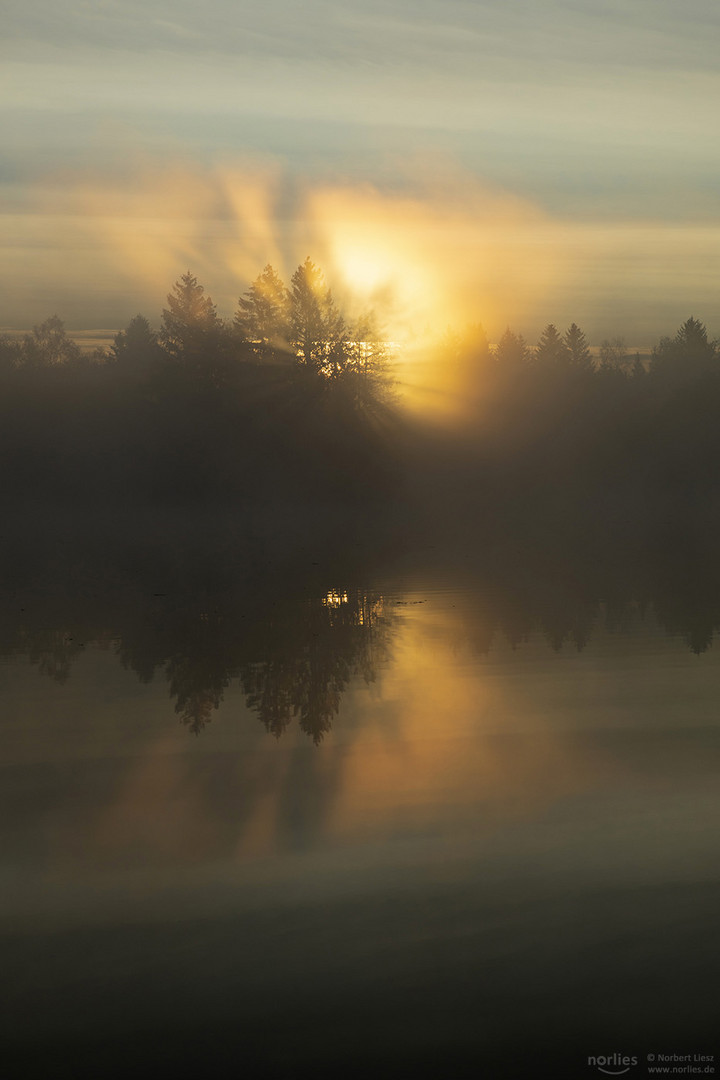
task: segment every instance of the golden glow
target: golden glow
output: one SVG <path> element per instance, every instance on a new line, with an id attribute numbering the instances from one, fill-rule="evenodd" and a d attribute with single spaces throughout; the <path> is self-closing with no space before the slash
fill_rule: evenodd
<path id="1" fill-rule="evenodd" d="M 310 772 L 303 781 L 328 796 L 313 827 L 344 844 L 425 828 L 435 821 L 457 822 L 456 847 L 481 843 L 507 821 L 536 818 L 557 801 L 602 785 L 618 769 L 615 761 L 558 729 L 543 697 L 548 690 L 545 666 L 541 670 L 538 699 L 516 676 L 513 663 L 463 663 L 463 620 L 452 608 L 419 601 L 421 594 L 402 604 L 402 625 L 393 645 L 392 658 L 376 686 L 349 693 L 326 741 L 305 760 Z M 197 772 L 176 747 L 187 735 L 173 733 L 147 746 L 147 753 L 131 759 L 131 767 L 112 803 L 84 832 L 76 857 L 113 858 L 125 849 L 148 852 L 156 864 L 200 862 L 209 857 L 227 857 L 229 844 L 240 862 L 274 853 L 282 841 L 287 793 L 298 782 L 295 749 L 308 741 L 295 727 L 254 764 L 248 776 L 244 757 L 237 760 L 235 781 L 239 790 L 251 785 L 254 794 L 231 829 L 220 828 L 205 771 Z M 237 702 L 216 717 L 204 737 L 222 736 L 223 725 L 256 723 L 256 717 L 237 711 Z M 345 593 L 331 589 L 323 600 L 333 609 L 346 604 Z M 349 722 L 354 709 L 358 711 L 363 723 Z"/>
<path id="2" fill-rule="evenodd" d="M 223 316 L 232 316 L 239 296 L 269 261 L 286 282 L 308 254 L 324 271 L 328 285 L 351 320 L 374 310 L 379 336 L 397 343 L 397 374 L 404 399 L 440 416 L 460 410 L 466 395 L 466 374 L 449 364 L 434 346 L 450 330 L 482 322 L 490 341 L 497 341 L 509 323 L 532 343 L 549 320 L 562 327 L 575 320 L 593 337 L 586 320 L 604 309 L 607 322 L 594 340 L 624 332 L 610 298 L 634 296 L 633 311 L 645 309 L 655 337 L 672 329 L 656 322 L 661 297 L 670 296 L 683 317 L 700 305 L 717 270 L 718 229 L 702 225 L 674 226 L 652 222 L 586 223 L 555 220 L 528 201 L 488 187 L 475 178 L 435 160 L 408 163 L 404 182 L 390 190 L 348 181 L 291 186 L 278 163 L 229 163 L 211 168 L 171 160 L 164 163 L 136 161 L 131 179 L 84 173 L 58 175 L 15 195 L 16 202 L 2 218 L 6 258 L 0 264 L 0 287 L 21 329 L 57 310 L 70 327 L 83 325 L 72 310 L 92 312 L 118 310 L 118 328 L 141 309 L 156 326 L 172 283 L 189 268 L 205 286 Z"/>
<path id="3" fill-rule="evenodd" d="M 175 279 L 188 268 L 202 281 L 224 315 L 233 313 L 238 297 L 269 261 L 286 280 L 307 254 L 325 270 L 327 282 L 352 317 L 374 308 L 383 338 L 404 344 L 421 341 L 454 323 L 477 319 L 500 325 L 508 307 L 529 301 L 549 275 L 549 261 L 545 252 L 541 277 L 531 256 L 532 230 L 543 218 L 531 205 L 487 190 L 473 180 L 456 173 L 406 194 L 388 193 L 367 185 L 314 185 L 295 195 L 291 209 L 281 210 L 284 180 L 275 164 L 203 168 L 178 162 L 163 164 L 137 162 L 132 182 L 87 173 L 52 177 L 44 186 L 29 190 L 13 216 L 14 248 L 29 243 L 26 279 L 36 275 L 38 297 L 43 297 L 42 265 L 30 266 L 35 234 L 56 243 L 66 264 L 64 278 L 90 290 L 93 280 L 114 280 L 116 292 L 142 285 L 150 304 L 162 304 Z M 516 229 L 522 228 L 529 242 L 518 252 Z M 505 260 L 499 250 L 510 241 Z"/>
<path id="4" fill-rule="evenodd" d="M 414 604 L 411 596 L 403 607 L 403 629 L 393 645 L 393 664 L 382 676 L 382 700 L 398 705 L 392 713 L 383 710 L 381 723 L 363 725 L 343 758 L 343 777 L 328 825 L 329 832 L 342 837 L 400 825 L 435 821 L 440 806 L 444 814 L 464 820 L 470 806 L 484 806 L 483 821 L 473 819 L 480 837 L 508 819 L 535 817 L 556 801 L 600 785 L 613 765 L 601 756 L 584 753 L 546 716 L 542 699 L 536 701 L 513 677 L 513 668 L 499 669 L 493 664 L 463 663 L 463 623 L 455 613 L 431 604 Z"/>
<path id="5" fill-rule="evenodd" d="M 323 607 L 324 606 L 332 608 L 336 608 L 348 603 L 348 597 L 347 592 L 339 593 L 334 590 L 330 590 L 322 600 Z"/>
<path id="6" fill-rule="evenodd" d="M 338 253 L 337 262 L 341 269 L 345 280 L 355 292 L 371 295 L 388 284 L 390 273 L 390 264 L 386 253 L 370 249 L 362 238 L 356 238 L 354 242 L 343 243 L 338 236 Z"/>

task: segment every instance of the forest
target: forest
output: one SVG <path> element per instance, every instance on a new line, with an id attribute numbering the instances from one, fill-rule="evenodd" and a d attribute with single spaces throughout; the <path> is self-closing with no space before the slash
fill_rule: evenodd
<path id="1" fill-rule="evenodd" d="M 396 386 L 403 357 L 384 339 L 371 312 L 355 322 L 345 317 L 318 267 L 308 258 L 294 273 L 288 288 L 269 264 L 239 299 L 233 320 L 223 320 L 203 286 L 189 270 L 173 285 L 157 333 L 144 315 L 135 316 L 107 350 L 81 351 L 56 314 L 22 337 L 0 337 L 0 492 L 14 501 L 57 500 L 67 504 L 177 505 L 212 502 L 239 506 L 298 503 L 355 506 L 371 503 L 432 507 L 460 517 L 521 505 L 531 508 L 554 501 L 620 500 L 643 504 L 672 497 L 705 499 L 714 490 L 720 446 L 720 349 L 700 320 L 690 316 L 672 337 L 659 338 L 648 360 L 628 354 L 619 338 L 591 349 L 582 330 L 574 323 L 563 333 L 549 323 L 534 347 L 509 328 L 492 346 L 479 323 L 444 337 L 439 345 L 428 345 L 434 366 L 462 389 L 463 408 L 453 423 L 438 424 L 408 410 Z"/>
<path id="2" fill-rule="evenodd" d="M 623 625 L 651 605 L 660 624 L 699 654 L 707 650 L 720 623 L 720 590 L 713 547 L 720 511 L 714 496 L 720 448 L 720 350 L 694 316 L 655 345 L 649 358 L 629 355 L 617 339 L 592 350 L 577 324 L 562 333 L 549 323 L 534 347 L 509 328 L 493 346 L 478 324 L 430 346 L 434 367 L 463 389 L 462 409 L 443 422 L 408 409 L 398 385 L 402 356 L 385 341 L 370 315 L 355 323 L 345 317 L 318 268 L 309 259 L 297 269 L 288 288 L 268 265 L 240 298 L 233 321 L 223 321 L 201 283 L 188 271 L 169 292 L 158 333 L 142 314 L 133 318 L 107 351 L 82 352 L 55 315 L 26 335 L 0 339 L 0 482 L 8 512 L 0 544 L 8 610 L 0 625 L 0 656 L 23 654 L 50 678 L 63 683 L 87 646 L 111 647 L 143 682 L 161 673 L 179 718 L 196 734 L 212 719 L 230 683 L 239 682 L 248 706 L 276 737 L 294 722 L 316 743 L 329 731 L 355 674 L 371 684 L 385 661 L 404 600 L 385 597 L 375 577 L 411 575 L 416 560 L 477 584 L 485 609 L 458 612 L 467 648 L 484 655 L 500 634 L 517 647 L 539 630 L 558 651 L 567 643 L 581 650 L 599 624 Z"/>

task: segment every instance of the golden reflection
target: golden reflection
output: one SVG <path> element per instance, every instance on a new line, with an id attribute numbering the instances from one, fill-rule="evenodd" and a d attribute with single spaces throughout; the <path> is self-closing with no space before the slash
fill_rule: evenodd
<path id="1" fill-rule="evenodd" d="M 558 801 L 593 789 L 624 770 L 611 755 L 570 736 L 547 721 L 546 704 L 516 680 L 514 664 L 470 661 L 457 650 L 462 620 L 455 612 L 409 600 L 401 605 L 391 654 L 365 655 L 354 674 L 363 676 L 362 663 L 369 664 L 371 677 L 350 682 L 341 659 L 345 716 L 314 749 L 287 734 L 280 742 L 248 747 L 246 753 L 211 754 L 205 762 L 180 753 L 172 736 L 151 742 L 142 754 L 129 759 L 111 801 L 82 824 L 74 814 L 53 824 L 58 860 L 112 862 L 132 851 L 134 859 L 185 864 L 232 856 L 244 860 L 268 856 L 283 848 L 290 832 L 347 843 L 363 842 L 401 831 L 420 835 L 440 823 L 459 847 L 487 836 L 508 821 L 537 817 Z M 310 652 L 306 665 L 286 667 L 284 660 L 266 661 L 266 679 L 283 678 L 290 712 L 294 692 L 301 708 L 313 689 L 333 695 L 332 715 L 340 708 L 338 672 L 319 657 L 334 645 L 326 638 L 315 648 L 319 668 Z M 355 624 L 373 626 L 387 602 L 362 596 L 354 610 L 347 592 L 329 589 L 317 611 L 347 611 Z M 324 692 L 319 684 L 326 676 L 331 679 Z M 342 622 L 332 632 L 343 637 Z"/>
<path id="2" fill-rule="evenodd" d="M 382 674 L 382 723 L 361 724 L 351 748 L 343 757 L 343 777 L 328 825 L 334 834 L 343 835 L 388 827 L 393 822 L 421 828 L 426 821 L 466 816 L 472 807 L 484 807 L 481 819 L 472 818 L 483 831 L 503 820 L 538 815 L 556 801 L 595 788 L 616 765 L 602 754 L 590 754 L 582 744 L 549 722 L 542 700 L 536 700 L 513 679 L 513 665 L 479 664 L 458 652 L 458 641 L 464 633 L 459 615 L 409 601 L 403 605 L 402 629 L 393 646 L 393 662 Z"/>
<path id="3" fill-rule="evenodd" d="M 93 867 L 97 874 L 119 864 L 143 872 L 146 868 L 258 861 L 300 845 L 380 845 L 392 855 L 397 843 L 418 838 L 434 858 L 475 853 L 520 821 L 539 821 L 557 805 L 617 785 L 663 793 L 674 764 L 663 774 L 637 757 L 627 760 L 628 741 L 608 739 L 607 703 L 618 710 L 612 679 L 606 701 L 596 691 L 607 681 L 603 645 L 594 657 L 567 644 L 560 659 L 544 636 L 528 631 L 520 648 L 514 650 L 512 627 L 491 634 L 492 615 L 475 596 L 458 592 L 451 601 L 417 593 L 394 599 L 357 589 L 333 587 L 310 600 L 297 598 L 237 639 L 227 618 L 217 621 L 218 637 L 213 634 L 214 609 L 203 606 L 202 638 L 180 636 L 171 669 L 179 704 L 204 713 L 221 705 L 225 712 L 195 741 L 179 726 L 142 742 L 135 724 L 129 753 L 124 742 L 107 762 L 108 783 L 70 786 L 48 815 L 44 802 L 35 808 L 49 850 L 47 872 L 61 876 L 69 865 Z M 258 714 L 267 731 L 284 737 L 273 741 L 257 725 Z M 92 731 L 96 732 L 96 699 L 92 698 Z M 222 686 L 219 698 L 201 688 Z M 184 629 L 198 627 L 197 610 Z M 215 667 L 221 639 L 227 651 Z M 632 673 L 623 656 L 623 680 Z"/>
<path id="4" fill-rule="evenodd" d="M 348 603 L 348 597 L 347 592 L 339 593 L 334 590 L 330 590 L 322 600 L 323 606 L 328 607 L 335 608 Z"/>

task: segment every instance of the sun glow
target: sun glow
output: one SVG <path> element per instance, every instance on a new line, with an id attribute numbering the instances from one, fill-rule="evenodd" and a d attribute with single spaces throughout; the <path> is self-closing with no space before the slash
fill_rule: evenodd
<path id="1" fill-rule="evenodd" d="M 401 393 L 426 409 L 455 407 L 463 392 L 433 352 L 433 343 L 453 328 L 481 321 L 490 335 L 501 333 L 515 313 L 533 310 L 557 280 L 546 218 L 530 204 L 487 188 L 458 171 L 440 176 L 437 169 L 415 168 L 406 186 L 388 191 L 368 184 L 335 183 L 292 185 L 276 164 L 231 164 L 203 169 L 195 163 L 138 163 L 130 182 L 112 176 L 66 175 L 28 195 L 36 217 L 50 227 L 57 218 L 71 233 L 84 259 L 68 259 L 64 275 L 55 275 L 87 301 L 100 281 L 106 297 L 126 297 L 127 313 L 117 319 L 121 326 L 140 309 L 156 323 L 172 284 L 188 268 L 198 277 L 224 317 L 231 317 L 243 292 L 269 262 L 286 282 L 308 255 L 321 268 L 339 306 L 351 323 L 371 315 L 375 334 L 393 344 Z"/>
<path id="2" fill-rule="evenodd" d="M 354 290 L 361 293 L 371 294 L 388 286 L 388 265 L 385 257 L 376 252 L 363 247 L 361 243 L 349 245 L 338 253 L 337 261 L 342 270 L 344 278 Z"/>

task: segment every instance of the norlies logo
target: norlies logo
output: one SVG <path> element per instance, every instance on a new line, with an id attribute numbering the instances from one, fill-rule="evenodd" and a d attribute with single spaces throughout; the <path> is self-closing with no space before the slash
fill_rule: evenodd
<path id="1" fill-rule="evenodd" d="M 601 1055 L 589 1056 L 587 1060 L 589 1066 L 594 1066 L 602 1073 L 612 1076 L 620 1076 L 629 1072 L 631 1067 L 637 1065 L 639 1059 L 634 1055 L 630 1056 L 616 1052 L 610 1055 Z"/>

